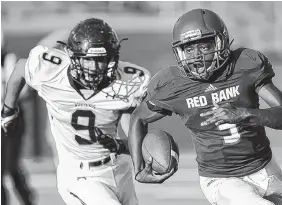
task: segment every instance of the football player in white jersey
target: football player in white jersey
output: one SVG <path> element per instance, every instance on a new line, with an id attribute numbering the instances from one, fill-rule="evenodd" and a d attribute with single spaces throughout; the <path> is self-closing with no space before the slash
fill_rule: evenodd
<path id="1" fill-rule="evenodd" d="M 129 126 L 130 114 L 143 98 L 150 78 L 150 73 L 142 67 L 126 62 L 119 61 L 120 42 L 114 30 L 103 20 L 91 18 L 80 22 L 70 33 L 67 43 L 63 43 L 65 48 L 63 51 L 42 46 L 37 46 L 31 50 L 28 59 L 19 61 L 8 83 L 7 92 L 2 113 L 2 126 L 7 134 L 12 132 L 18 113 L 16 102 L 21 89 L 25 83 L 34 88 L 45 101 L 47 106 L 51 129 L 57 147 L 59 162 L 57 169 L 57 182 L 58 190 L 65 203 L 69 205 L 85 204 L 90 205 L 98 204 L 111 205 L 132 205 L 137 204 L 136 196 L 132 178 L 131 165 L 129 154 L 127 139 L 119 139 L 117 129 L 119 122 L 127 136 Z"/>

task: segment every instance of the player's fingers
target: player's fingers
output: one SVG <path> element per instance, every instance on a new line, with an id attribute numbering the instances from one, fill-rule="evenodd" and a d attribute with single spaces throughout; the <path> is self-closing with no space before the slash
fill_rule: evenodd
<path id="1" fill-rule="evenodd" d="M 143 170 L 145 168 L 146 164 L 144 160 L 141 160 L 140 165 L 140 169 Z"/>
<path id="2" fill-rule="evenodd" d="M 230 121 L 230 120 L 227 115 L 218 115 L 220 116 L 216 116 L 214 119 L 210 120 L 213 121 L 210 123 L 215 123 L 216 126 L 218 126 L 225 123 L 229 123 Z"/>
<path id="3" fill-rule="evenodd" d="M 209 118 L 201 123 L 200 125 L 202 126 L 206 126 L 211 124 L 215 122 L 216 122 L 214 115 L 213 117 Z"/>
<path id="4" fill-rule="evenodd" d="M 94 131 L 96 135 L 101 137 L 102 136 L 104 135 L 102 131 L 100 128 L 95 127 L 94 130 Z M 104 137 L 105 137 L 106 136 L 104 136 Z"/>
<path id="5" fill-rule="evenodd" d="M 99 140 L 99 144 L 105 145 L 106 144 L 112 143 L 114 141 L 111 139 L 106 138 Z"/>
<path id="6" fill-rule="evenodd" d="M 220 107 L 222 108 L 226 108 L 231 107 L 231 104 L 229 103 L 223 103 L 225 104 L 221 104 Z"/>
<path id="7" fill-rule="evenodd" d="M 218 102 L 213 101 L 213 104 L 216 109 L 218 109 L 220 106 L 216 103 Z"/>
<path id="8" fill-rule="evenodd" d="M 220 115 L 215 115 L 209 118 L 201 123 L 201 126 L 206 126 L 216 122 L 220 120 L 225 120 L 225 118 L 226 116 L 222 114 L 218 114 Z"/>
<path id="9" fill-rule="evenodd" d="M 6 126 L 2 125 L 4 126 L 1 126 L 1 131 L 2 129 L 4 133 L 7 134 L 7 131 Z"/>
<path id="10" fill-rule="evenodd" d="M 205 117 L 211 115 L 213 115 L 215 112 L 215 110 L 211 110 L 213 111 L 208 111 L 200 114 L 201 117 Z"/>
<path id="11" fill-rule="evenodd" d="M 153 161 L 153 158 L 150 156 L 147 161 L 146 164 L 151 165 Z"/>
<path id="12" fill-rule="evenodd" d="M 152 170 L 152 166 L 153 158 L 150 156 L 146 162 L 145 161 L 146 165 L 145 163 L 145 168 L 147 171 L 151 171 Z"/>
<path id="13" fill-rule="evenodd" d="M 227 123 L 225 120 L 220 120 L 216 122 L 215 125 L 218 126 L 222 124 Z"/>
<path id="14" fill-rule="evenodd" d="M 160 184 L 161 183 L 163 182 L 172 176 L 172 175 L 178 170 L 174 168 L 175 169 L 171 169 L 170 172 L 166 173 L 162 175 L 160 175 L 158 176 Z"/>
<path id="15" fill-rule="evenodd" d="M 226 113 L 227 114 L 225 110 L 220 110 L 220 111 L 216 113 L 211 117 L 210 118 L 210 119 L 217 118 L 226 117 Z"/>
<path id="16" fill-rule="evenodd" d="M 98 138 L 103 139 L 112 139 L 112 136 L 111 135 L 103 134 L 98 136 L 100 137 Z"/>
<path id="17" fill-rule="evenodd" d="M 223 111 L 223 109 L 219 107 L 219 108 L 214 109 L 200 114 L 201 117 L 205 117 L 210 115 L 214 115 Z"/>
<path id="18" fill-rule="evenodd" d="M 216 116 L 214 116 L 211 118 L 209 120 L 210 123 L 215 123 L 222 120 L 225 120 L 226 116 L 222 114 Z"/>

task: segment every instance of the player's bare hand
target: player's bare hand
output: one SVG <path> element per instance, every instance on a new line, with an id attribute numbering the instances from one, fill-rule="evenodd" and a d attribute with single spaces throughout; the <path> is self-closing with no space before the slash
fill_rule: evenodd
<path id="1" fill-rule="evenodd" d="M 19 119 L 18 120 L 19 114 L 19 110 L 18 108 L 12 109 L 8 107 L 8 109 L 4 106 L 1 112 L 1 129 L 3 129 L 4 133 L 7 134 L 10 132 L 14 131 L 16 129 Z"/>
<path id="2" fill-rule="evenodd" d="M 162 175 L 155 172 L 154 171 L 152 168 L 152 164 L 153 160 L 151 156 L 148 161 L 146 163 L 145 168 L 138 172 L 135 177 L 136 180 L 141 183 L 154 183 L 159 184 L 157 183 L 162 183 L 167 179 L 171 177 L 178 169 L 178 166 L 174 167 L 176 168 L 171 169 L 171 171 L 167 173 L 163 174 Z"/>
<path id="3" fill-rule="evenodd" d="M 201 126 L 206 126 L 210 124 L 215 123 L 216 126 L 221 125 L 219 124 L 230 123 L 235 124 L 240 123 L 247 119 L 250 115 L 246 108 L 239 108 L 234 106 L 229 103 L 224 103 L 226 104 L 219 105 L 215 102 L 213 102 L 214 106 L 213 110 L 205 112 L 206 113 L 201 113 L 200 116 L 203 117 L 207 118 L 208 116 L 208 119 L 207 119 L 201 123 Z"/>

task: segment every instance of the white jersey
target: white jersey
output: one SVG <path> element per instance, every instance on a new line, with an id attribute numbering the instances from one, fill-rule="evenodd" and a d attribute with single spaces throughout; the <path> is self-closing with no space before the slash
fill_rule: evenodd
<path id="1" fill-rule="evenodd" d="M 109 134 L 116 138 L 117 135 L 117 128 L 119 119 L 122 111 L 138 105 L 145 94 L 150 77 L 149 71 L 139 66 L 126 62 L 119 61 L 117 74 L 118 78 L 106 88 L 95 94 L 93 90 L 77 90 L 71 85 L 69 70 L 71 61 L 65 52 L 55 49 L 50 49 L 40 46 L 36 46 L 30 53 L 25 66 L 25 77 L 27 84 L 37 90 L 39 95 L 46 101 L 50 122 L 51 130 L 55 140 L 58 151 L 59 159 L 65 156 L 70 156 L 82 160 L 97 160 L 109 155 L 110 153 L 108 149 L 104 149 L 98 142 L 96 131 L 98 127 L 104 134 Z"/>

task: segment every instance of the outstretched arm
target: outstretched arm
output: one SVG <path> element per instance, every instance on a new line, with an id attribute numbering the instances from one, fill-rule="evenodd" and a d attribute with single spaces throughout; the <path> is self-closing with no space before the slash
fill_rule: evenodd
<path id="1" fill-rule="evenodd" d="M 7 134 L 9 130 L 11 130 L 16 126 L 18 114 L 17 101 L 19 97 L 21 91 L 25 84 L 24 73 L 26 60 L 22 59 L 17 62 L 17 63 L 13 72 L 11 75 L 7 84 L 5 100 L 4 101 L 4 105 L 1 112 L 1 127 L 4 131 Z"/>
<path id="2" fill-rule="evenodd" d="M 253 109 L 233 107 L 232 105 L 228 105 L 224 104 L 220 106 L 221 105 L 215 105 L 216 109 L 201 114 L 202 117 L 210 117 L 202 123 L 202 126 L 205 126 L 209 124 L 214 123 L 217 125 L 225 123 L 247 123 L 250 125 L 259 125 L 268 127 L 276 129 L 282 129 L 282 93 L 270 80 L 259 88 L 255 90 L 261 98 L 271 107 L 267 109 Z"/>
<path id="3" fill-rule="evenodd" d="M 282 92 L 271 82 L 273 81 L 269 81 L 269 82 L 259 89 L 256 90 L 258 94 L 271 108 L 265 109 L 251 109 L 249 110 L 251 123 L 253 123 L 264 126 L 276 129 L 282 129 Z"/>
<path id="4" fill-rule="evenodd" d="M 128 140 L 127 138 L 123 139 L 118 139 L 113 136 L 101 133 L 99 137 L 99 144 L 103 145 L 104 147 L 110 150 L 110 152 L 113 152 L 119 154 L 129 154 Z M 120 124 L 122 129 L 127 137 L 128 135 L 129 126 L 130 122 L 130 117 L 132 113 L 133 109 L 133 108 L 122 112 L 120 119 Z"/>
<path id="5" fill-rule="evenodd" d="M 6 107 L 15 108 L 16 108 L 17 101 L 19 97 L 21 91 L 25 84 L 24 74 L 25 70 L 25 66 L 26 60 L 24 59 L 20 59 L 17 63 L 14 70 L 9 79 L 8 84 L 7 82 L 6 94 L 4 102 L 5 105 L 4 110 L 4 111 L 9 108 Z"/>

